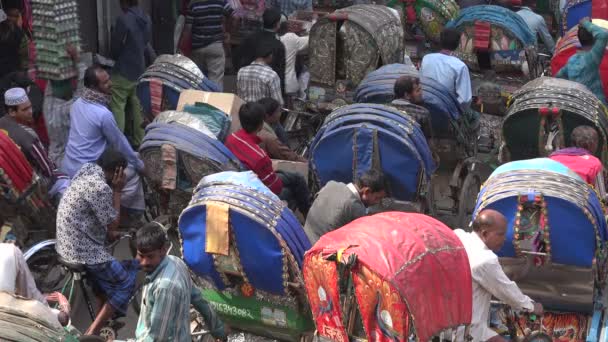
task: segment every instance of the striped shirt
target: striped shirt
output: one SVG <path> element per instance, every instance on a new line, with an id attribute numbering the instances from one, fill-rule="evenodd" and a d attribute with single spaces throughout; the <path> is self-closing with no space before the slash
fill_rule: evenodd
<path id="1" fill-rule="evenodd" d="M 136 330 L 136 341 L 141 342 L 169 341 L 176 342 L 191 342 L 190 325 L 190 305 L 192 304 L 203 317 L 212 335 L 217 338 L 224 338 L 224 328 L 223 324 L 202 298 L 200 291 L 192 282 L 187 266 L 182 260 L 174 256 L 166 256 L 153 272 L 146 276 L 146 284 L 143 290 L 141 310 Z"/>
<path id="2" fill-rule="evenodd" d="M 271 159 L 263 149 L 258 145 L 263 141 L 254 133 L 251 134 L 242 129 L 228 136 L 226 140 L 225 145 L 249 170 L 253 171 L 264 184 L 274 193 L 278 195 L 282 192 L 283 183 L 276 173 L 274 172 Z"/>
<path id="3" fill-rule="evenodd" d="M 255 102 L 267 97 L 271 97 L 283 105 L 283 100 L 281 90 L 281 82 L 277 73 L 269 66 L 263 63 L 254 61 L 254 62 L 247 66 L 240 69 L 237 76 L 237 95 L 243 100 L 247 102 Z"/>
<path id="4" fill-rule="evenodd" d="M 230 16 L 233 11 L 229 3 L 225 0 L 195 0 L 190 3 L 186 20 L 186 25 L 192 25 L 192 49 L 198 49 L 203 48 L 215 42 L 222 42 L 224 38 L 224 31 L 222 21 L 224 16 Z"/>

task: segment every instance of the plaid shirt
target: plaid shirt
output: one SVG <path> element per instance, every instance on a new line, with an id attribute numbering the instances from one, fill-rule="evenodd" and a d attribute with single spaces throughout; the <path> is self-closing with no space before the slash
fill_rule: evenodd
<path id="1" fill-rule="evenodd" d="M 224 338 L 224 328 L 223 324 L 202 298 L 200 291 L 192 282 L 187 266 L 182 260 L 174 256 L 166 256 L 156 269 L 150 274 L 146 276 L 146 284 L 143 290 L 141 310 L 136 330 L 136 341 L 141 342 L 169 341 L 176 342 L 192 342 L 190 331 L 190 303 L 202 315 L 212 335 L 217 338 Z"/>
<path id="2" fill-rule="evenodd" d="M 281 82 L 277 73 L 269 66 L 263 63 L 255 61 L 248 66 L 247 66 L 240 69 L 237 76 L 237 95 L 243 100 L 247 102 L 253 102 L 261 100 L 263 98 L 270 97 L 276 100 L 282 105 L 283 101 L 281 90 Z"/>

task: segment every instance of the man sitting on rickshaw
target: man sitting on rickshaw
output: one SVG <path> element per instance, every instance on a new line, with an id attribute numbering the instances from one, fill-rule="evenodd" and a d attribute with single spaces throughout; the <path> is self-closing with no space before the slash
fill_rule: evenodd
<path id="1" fill-rule="evenodd" d="M 428 110 L 420 105 L 423 103 L 422 94 L 422 89 L 418 78 L 411 76 L 401 76 L 395 83 L 394 89 L 395 99 L 391 103 L 392 106 L 404 111 L 415 119 L 420 125 L 423 132 L 427 138 L 432 138 L 432 126 L 430 120 L 430 114 Z"/>
<path id="2" fill-rule="evenodd" d="M 592 127 L 583 125 L 575 128 L 571 134 L 571 147 L 558 150 L 550 155 L 550 159 L 557 161 L 563 164 L 579 175 L 586 182 L 598 191 L 602 200 L 606 198 L 605 186 L 603 174 L 603 167 L 601 161 L 593 155 L 591 151 L 596 151 L 598 147 L 598 132 Z"/>
<path id="3" fill-rule="evenodd" d="M 494 297 L 508 305 L 515 310 L 532 312 L 538 315 L 543 315 L 543 308 L 540 303 L 536 303 L 521 292 L 516 283 L 510 280 L 504 272 L 495 253 L 502 248 L 505 241 L 507 226 L 506 218 L 500 213 L 494 210 L 486 209 L 479 213 L 473 223 L 473 231 L 469 233 L 457 228 L 455 232 L 461 241 L 468 255 L 473 283 L 473 315 L 471 325 L 471 335 L 474 342 L 491 341 L 489 342 L 506 341 L 487 325 L 490 312 L 491 297 Z"/>

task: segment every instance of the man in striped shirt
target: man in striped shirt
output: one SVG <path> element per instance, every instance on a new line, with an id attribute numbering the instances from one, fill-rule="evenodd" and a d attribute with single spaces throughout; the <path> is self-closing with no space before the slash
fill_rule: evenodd
<path id="1" fill-rule="evenodd" d="M 188 342 L 192 341 L 190 330 L 190 304 L 203 316 L 211 334 L 218 341 L 226 340 L 226 333 L 223 323 L 203 299 L 200 291 L 192 281 L 187 265 L 178 257 L 167 255 L 168 249 L 168 242 L 163 228 L 158 222 L 151 222 L 139 229 L 136 236 L 137 255 L 141 268 L 147 273 L 145 286 L 143 292 L 141 310 L 135 334 L 137 342 L 154 342 L 159 341 Z"/>
<path id="2" fill-rule="evenodd" d="M 256 102 L 264 98 L 272 98 L 283 105 L 283 99 L 281 89 L 281 82 L 279 76 L 270 66 L 273 59 L 273 46 L 267 43 L 262 42 L 256 46 L 256 53 L 257 59 L 249 65 L 240 69 L 237 76 L 237 95 L 243 100 L 247 102 Z"/>
<path id="3" fill-rule="evenodd" d="M 186 36 L 191 36 L 192 48 L 192 60 L 198 65 L 200 69 L 205 71 L 207 76 L 222 89 L 225 66 L 225 53 L 223 45 L 224 40 L 227 36 L 224 30 L 223 19 L 233 14 L 233 10 L 227 0 L 193 0 L 189 5 L 185 28 Z"/>

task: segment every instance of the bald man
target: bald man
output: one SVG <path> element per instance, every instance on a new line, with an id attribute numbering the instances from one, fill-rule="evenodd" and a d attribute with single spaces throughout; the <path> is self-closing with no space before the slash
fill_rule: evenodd
<path id="1" fill-rule="evenodd" d="M 457 228 L 455 232 L 463 244 L 468 255 L 473 281 L 473 314 L 471 328 L 472 342 L 492 341 L 490 342 L 506 341 L 488 326 L 488 322 L 491 298 L 494 297 L 510 306 L 513 310 L 532 312 L 539 315 L 543 313 L 542 305 L 534 302 L 527 296 L 523 294 L 516 284 L 506 276 L 495 253 L 501 249 L 504 243 L 507 229 L 507 221 L 502 214 L 494 210 L 487 209 L 480 212 L 473 223 L 473 231 L 469 233 Z"/>

